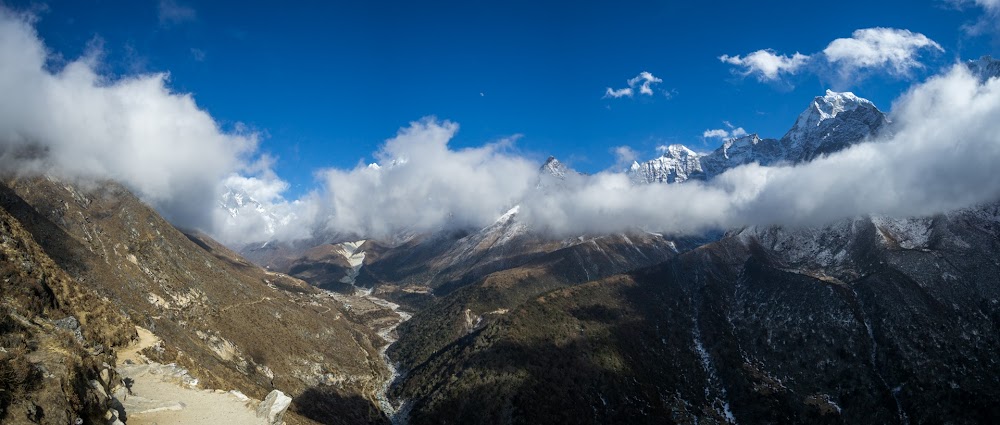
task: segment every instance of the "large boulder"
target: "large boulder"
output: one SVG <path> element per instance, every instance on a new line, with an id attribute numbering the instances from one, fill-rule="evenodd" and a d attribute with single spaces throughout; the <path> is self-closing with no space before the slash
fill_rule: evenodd
<path id="1" fill-rule="evenodd" d="M 272 390 L 266 397 L 258 407 L 256 413 L 258 417 L 266 418 L 269 425 L 279 425 L 283 423 L 283 416 L 293 399 L 279 390 Z"/>

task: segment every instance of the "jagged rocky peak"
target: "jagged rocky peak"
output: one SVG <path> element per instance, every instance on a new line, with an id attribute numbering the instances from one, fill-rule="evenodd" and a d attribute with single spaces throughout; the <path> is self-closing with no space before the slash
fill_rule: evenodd
<path id="1" fill-rule="evenodd" d="M 880 134 L 887 128 L 888 119 L 872 102 L 849 92 L 835 92 L 828 90 L 825 95 L 816 97 L 806 110 L 800 115 L 794 125 L 781 140 L 786 153 L 785 160 L 794 163 L 809 161 L 819 156 L 839 151 Z"/>
<path id="2" fill-rule="evenodd" d="M 553 156 L 549 156 L 545 162 L 539 170 L 543 172 L 555 177 L 561 178 L 565 178 L 568 172 L 570 171 L 568 167 Z"/>
<path id="3" fill-rule="evenodd" d="M 535 188 L 543 190 L 554 190 L 566 187 L 570 181 L 582 175 L 561 162 L 553 156 L 549 156 L 539 169 L 538 181 Z"/>
<path id="4" fill-rule="evenodd" d="M 737 138 L 729 139 L 719 148 L 701 158 L 702 167 L 707 177 L 711 178 L 737 166 L 753 163 L 764 165 L 770 165 L 786 161 L 787 152 L 784 147 L 777 139 L 762 139 L 755 133 Z"/>
<path id="5" fill-rule="evenodd" d="M 983 80 L 1000 77 L 1000 60 L 996 59 L 989 55 L 986 55 L 977 60 L 971 60 L 966 63 L 966 65 L 974 75 L 976 75 Z"/>
<path id="6" fill-rule="evenodd" d="M 825 95 L 816 97 L 798 118 L 794 125 L 782 139 L 765 139 L 753 134 L 727 140 L 713 152 L 705 154 L 697 153 L 682 145 L 672 145 L 661 148 L 661 157 L 645 162 L 634 162 L 627 172 L 634 183 L 678 183 L 693 179 L 710 179 L 734 167 L 754 163 L 769 165 L 811 161 L 817 157 L 838 151 L 881 134 L 887 127 L 888 119 L 872 102 L 848 92 L 839 93 L 828 90 Z"/>
<path id="7" fill-rule="evenodd" d="M 694 178 L 705 178 L 700 159 L 702 155 L 680 144 L 673 144 L 661 148 L 661 157 L 642 163 L 635 161 L 627 172 L 634 183 L 651 183 L 655 182 L 678 183 Z"/>
<path id="8" fill-rule="evenodd" d="M 721 148 L 726 158 L 729 158 L 731 152 L 742 151 L 750 148 L 760 143 L 763 140 L 755 133 L 737 138 L 732 138 L 726 141 Z"/>
<path id="9" fill-rule="evenodd" d="M 784 137 L 793 141 L 799 141 L 814 134 L 816 129 L 826 121 L 835 118 L 842 113 L 856 110 L 861 108 L 877 110 L 873 103 L 850 92 L 835 92 L 827 90 L 825 96 L 817 96 L 805 111 L 801 113 L 794 125 Z"/>
<path id="10" fill-rule="evenodd" d="M 661 157 L 667 157 L 671 158 L 680 159 L 697 156 L 698 154 L 684 145 L 680 144 L 672 144 L 667 146 L 660 149 L 662 153 Z"/>

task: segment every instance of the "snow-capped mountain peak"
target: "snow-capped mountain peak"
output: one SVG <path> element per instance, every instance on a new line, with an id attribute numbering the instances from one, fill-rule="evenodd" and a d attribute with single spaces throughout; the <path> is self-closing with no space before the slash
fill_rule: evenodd
<path id="1" fill-rule="evenodd" d="M 702 155 L 680 144 L 674 144 L 662 148 L 660 157 L 643 163 L 633 162 L 628 172 L 630 179 L 636 183 L 651 183 L 655 182 L 678 183 L 694 178 L 703 178 L 704 174 L 700 159 Z"/>
<path id="2" fill-rule="evenodd" d="M 685 146 L 680 144 L 672 144 L 662 149 L 663 153 L 662 157 L 667 157 L 679 159 L 698 155 L 697 153 Z"/>
<path id="3" fill-rule="evenodd" d="M 798 118 L 791 130 L 785 135 L 786 139 L 796 142 L 814 135 L 816 131 L 825 121 L 833 119 L 842 113 L 856 110 L 860 108 L 866 108 L 875 109 L 874 104 L 866 99 L 857 96 L 851 92 L 835 92 L 827 90 L 825 96 L 817 96 L 810 105 Z"/>
<path id="4" fill-rule="evenodd" d="M 539 168 L 536 188 L 543 191 L 558 190 L 567 186 L 573 179 L 578 178 L 581 174 L 562 163 L 553 156 L 549 156 L 542 166 Z"/>
<path id="5" fill-rule="evenodd" d="M 249 209 L 265 214 L 268 212 L 264 206 L 250 195 L 243 191 L 226 186 L 226 191 L 221 197 L 219 202 L 221 207 L 227 211 L 234 218 L 240 216 L 242 211 Z"/>
<path id="6" fill-rule="evenodd" d="M 645 162 L 634 162 L 626 172 L 634 183 L 678 183 L 693 179 L 710 179 L 732 168 L 752 163 L 767 165 L 810 161 L 819 156 L 835 152 L 878 135 L 887 127 L 888 121 L 884 114 L 871 102 L 848 92 L 835 92 L 827 90 L 824 96 L 817 96 L 799 116 L 794 125 L 782 139 L 764 139 L 755 134 L 727 140 L 716 150 L 706 154 L 697 153 L 682 145 L 672 145 L 661 148 L 661 157 Z"/>
<path id="7" fill-rule="evenodd" d="M 819 156 L 842 150 L 852 145 L 879 135 L 887 128 L 888 119 L 871 101 L 859 97 L 849 92 L 838 93 L 828 90 L 825 95 L 816 97 L 806 110 L 800 115 L 794 125 L 781 140 L 785 153 L 785 160 L 794 163 L 809 161 Z"/>
<path id="8" fill-rule="evenodd" d="M 561 179 L 566 177 L 568 171 L 570 171 L 568 167 L 553 156 L 549 156 L 548 158 L 542 166 L 541 171 L 550 175 Z"/>

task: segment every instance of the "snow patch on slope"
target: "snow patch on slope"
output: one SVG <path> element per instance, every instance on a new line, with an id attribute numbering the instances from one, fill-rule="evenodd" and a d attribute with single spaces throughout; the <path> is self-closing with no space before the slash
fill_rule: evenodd
<path id="1" fill-rule="evenodd" d="M 340 282 L 353 285 L 362 268 L 365 257 L 365 251 L 359 251 L 359 249 L 367 240 L 359 240 L 361 241 L 345 242 L 338 245 L 339 251 L 348 262 L 351 268 L 343 278 L 341 278 Z"/>

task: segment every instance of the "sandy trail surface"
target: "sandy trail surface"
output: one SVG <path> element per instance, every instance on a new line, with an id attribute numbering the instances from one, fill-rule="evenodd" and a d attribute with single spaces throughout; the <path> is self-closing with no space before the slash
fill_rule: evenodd
<path id="1" fill-rule="evenodd" d="M 256 417 L 255 408 L 259 402 L 248 398 L 239 392 L 196 388 L 197 380 L 187 374 L 186 370 L 173 364 L 166 365 L 150 361 L 139 353 L 145 348 L 155 346 L 160 340 L 150 331 L 137 326 L 139 341 L 119 352 L 119 364 L 118 371 L 121 376 L 132 380 L 131 393 L 123 389 L 115 393 L 125 409 L 128 425 L 165 424 L 265 424 L 265 419 Z"/>

